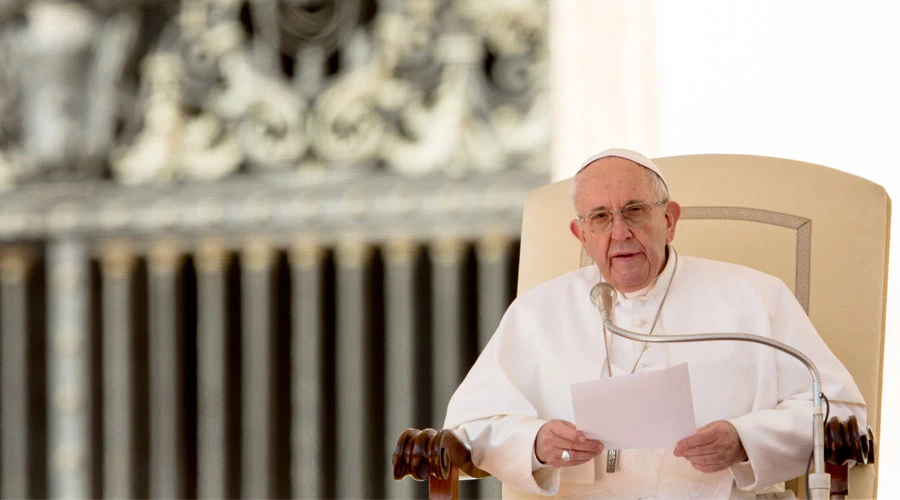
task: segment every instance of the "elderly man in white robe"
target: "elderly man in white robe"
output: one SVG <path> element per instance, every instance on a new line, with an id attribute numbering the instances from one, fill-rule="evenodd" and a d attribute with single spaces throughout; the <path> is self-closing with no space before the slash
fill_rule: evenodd
<path id="1" fill-rule="evenodd" d="M 722 498 L 791 497 L 782 483 L 805 472 L 812 447 L 812 395 L 808 370 L 793 358 L 761 344 L 722 342 L 678 344 L 640 343 L 603 333 L 599 312 L 589 299 L 591 287 L 604 280 L 618 290 L 612 318 L 621 328 L 652 335 L 722 332 L 746 332 L 767 336 L 800 349 L 819 366 L 832 417 L 856 415 L 865 430 L 865 403 L 850 375 L 824 343 L 791 292 L 779 279 L 739 265 L 678 255 L 672 245 L 681 208 L 669 195 L 664 179 L 652 160 L 629 150 L 609 150 L 587 159 L 573 180 L 573 199 L 577 216 L 569 227 L 595 265 L 576 270 L 537 286 L 517 298 L 505 314 L 497 330 L 449 403 L 445 427 L 453 428 L 471 445 L 474 464 L 499 478 L 510 490 L 523 496 L 540 495 L 575 498 Z M 620 450 L 615 461 L 601 442 L 589 439 L 574 424 L 570 384 L 664 368 L 687 362 L 697 430 L 671 449 Z"/>

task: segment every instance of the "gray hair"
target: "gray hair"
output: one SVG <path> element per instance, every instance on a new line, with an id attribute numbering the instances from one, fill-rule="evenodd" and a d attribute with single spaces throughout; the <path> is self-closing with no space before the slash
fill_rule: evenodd
<path id="1" fill-rule="evenodd" d="M 668 200 L 669 196 L 669 192 L 666 184 L 660 175 L 648 168 L 644 167 L 644 169 L 650 179 L 651 185 L 651 189 L 657 196 L 658 200 Z M 576 199 L 578 180 L 583 171 L 587 169 L 589 165 L 581 169 L 572 179 L 570 183 L 570 195 L 572 200 L 573 206 L 576 204 Z"/>

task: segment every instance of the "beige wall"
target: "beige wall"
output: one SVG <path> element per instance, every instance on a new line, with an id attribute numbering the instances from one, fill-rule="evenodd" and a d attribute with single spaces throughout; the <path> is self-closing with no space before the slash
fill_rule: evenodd
<path id="1" fill-rule="evenodd" d="M 693 153 L 741 153 L 784 157 L 826 165 L 859 175 L 883 185 L 894 200 L 900 199 L 900 180 L 895 172 L 900 165 L 894 146 L 900 138 L 900 92 L 900 70 L 895 63 L 900 37 L 893 24 L 900 15 L 898 4 L 873 0 L 850 3 L 799 1 L 795 2 L 705 1 L 659 2 L 642 0 L 626 2 L 551 1 L 551 46 L 553 117 L 553 167 L 556 180 L 570 176 L 583 158 L 606 147 L 631 147 L 654 157 Z M 900 359 L 900 281 L 895 277 L 889 281 L 885 359 Z M 900 421 L 900 368 L 889 362 L 885 364 L 882 409 L 882 422 Z M 886 425 L 879 436 L 881 471 L 900 469 L 900 429 Z M 879 497 L 888 498 L 900 495 L 900 476 L 879 474 Z M 900 269 L 900 217 L 894 216 L 890 269 Z"/>

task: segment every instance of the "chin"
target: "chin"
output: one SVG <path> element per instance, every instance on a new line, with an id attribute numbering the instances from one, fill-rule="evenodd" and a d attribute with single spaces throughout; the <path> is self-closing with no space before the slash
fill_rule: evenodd
<path id="1" fill-rule="evenodd" d="M 626 292 L 630 292 L 637 291 L 647 286 L 651 280 L 647 280 L 645 276 L 644 278 L 640 279 L 624 280 L 615 280 L 618 284 L 616 288 Z"/>

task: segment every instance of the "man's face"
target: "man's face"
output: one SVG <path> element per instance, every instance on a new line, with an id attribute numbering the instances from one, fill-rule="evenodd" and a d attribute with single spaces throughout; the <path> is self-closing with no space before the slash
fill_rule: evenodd
<path id="1" fill-rule="evenodd" d="M 620 291 L 633 292 L 648 286 L 661 271 L 665 263 L 665 245 L 673 240 L 677 221 L 680 215 L 680 206 L 671 201 L 652 209 L 649 222 L 641 226 L 628 226 L 619 214 L 615 215 L 612 228 L 604 233 L 593 233 L 577 219 L 571 222 L 570 230 L 580 241 L 587 254 L 597 265 L 604 279 Z M 579 174 L 575 202 L 577 216 L 584 216 L 599 209 L 618 210 L 629 204 L 636 203 L 654 204 L 661 201 L 645 168 L 629 160 L 616 157 L 606 157 L 593 162 Z"/>

